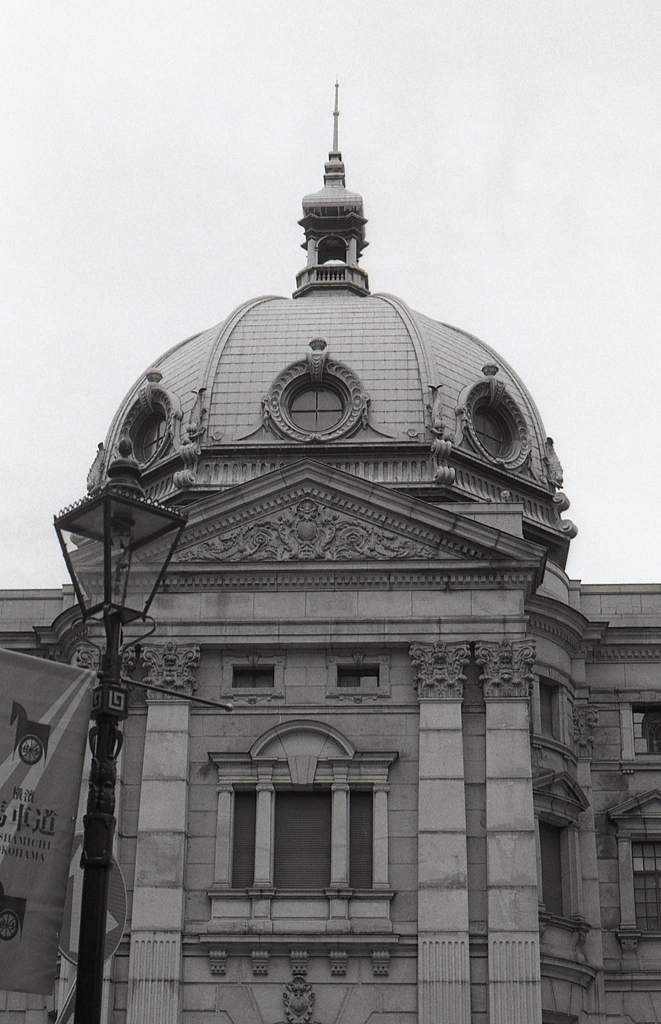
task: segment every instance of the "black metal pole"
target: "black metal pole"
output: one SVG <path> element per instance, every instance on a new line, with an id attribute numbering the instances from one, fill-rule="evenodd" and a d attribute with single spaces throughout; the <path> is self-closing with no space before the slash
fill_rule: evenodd
<path id="1" fill-rule="evenodd" d="M 117 611 L 110 611 L 105 615 L 106 649 L 99 674 L 99 684 L 94 691 L 92 717 L 95 723 L 90 732 L 92 757 L 81 863 L 84 870 L 79 935 L 74 1024 L 100 1024 L 102 1004 L 104 955 L 109 875 L 112 865 L 116 770 L 116 761 L 123 739 L 117 724 L 127 715 L 127 689 L 121 683 L 121 661 L 120 652 L 121 620 Z"/>

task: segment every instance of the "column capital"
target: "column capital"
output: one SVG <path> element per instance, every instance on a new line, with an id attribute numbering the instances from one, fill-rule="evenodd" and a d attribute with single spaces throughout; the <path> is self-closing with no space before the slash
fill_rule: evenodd
<path id="1" fill-rule="evenodd" d="M 163 644 L 145 644 L 141 650 L 141 663 L 146 669 L 145 683 L 163 687 L 180 692 L 184 696 L 191 695 L 197 688 L 195 676 L 200 662 L 200 647 L 196 644 L 178 644 L 172 641 L 168 641 Z M 147 701 L 165 701 L 177 699 L 168 695 L 152 692 L 148 693 Z"/>
<path id="2" fill-rule="evenodd" d="M 530 696 L 536 652 L 535 642 L 531 639 L 515 640 L 504 639 L 499 641 L 476 641 L 475 646 L 475 660 L 483 670 L 480 678 L 485 698 L 526 698 Z"/>
<path id="3" fill-rule="evenodd" d="M 576 756 L 580 759 L 591 759 L 593 754 L 594 740 L 593 730 L 598 721 L 598 709 L 595 705 L 582 704 L 573 706 L 573 733 Z"/>
<path id="4" fill-rule="evenodd" d="M 463 669 L 470 659 L 470 647 L 468 643 L 446 643 L 440 640 L 433 643 L 415 642 L 409 647 L 409 655 L 416 672 L 414 682 L 419 699 L 462 699 L 465 677 Z"/>

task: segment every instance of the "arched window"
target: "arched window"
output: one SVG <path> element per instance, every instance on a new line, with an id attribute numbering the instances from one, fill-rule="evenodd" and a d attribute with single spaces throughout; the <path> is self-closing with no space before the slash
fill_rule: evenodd
<path id="1" fill-rule="evenodd" d="M 324 238 L 319 242 L 317 260 L 319 264 L 323 264 L 331 260 L 336 260 L 346 264 L 346 244 L 342 238 L 335 236 L 329 236 Z"/>

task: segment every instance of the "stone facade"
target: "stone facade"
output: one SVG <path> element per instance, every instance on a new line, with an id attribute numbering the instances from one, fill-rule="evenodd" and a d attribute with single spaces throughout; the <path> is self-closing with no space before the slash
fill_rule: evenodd
<path id="1" fill-rule="evenodd" d="M 358 260 L 365 241 L 361 198 L 347 191 L 336 138 L 321 191 L 304 200 L 307 262 L 293 300 L 267 298 L 247 303 L 218 327 L 173 349 L 149 368 L 122 405 L 94 464 L 90 489 L 102 487 L 106 462 L 122 432 L 132 435 L 150 495 L 189 506 L 188 527 L 152 609 L 158 632 L 141 642 L 137 626 L 126 629 L 125 674 L 175 691 L 169 698 L 134 689 L 121 757 L 116 849 L 130 898 L 127 931 L 105 974 L 104 1024 L 637 1024 L 661 1020 L 661 696 L 661 587 L 584 586 L 567 578 L 563 566 L 575 526 L 560 516 L 568 508 L 560 464 L 531 398 L 515 374 L 476 338 L 417 315 L 391 296 L 371 296 Z M 59 591 L 0 592 L 0 645 L 37 656 L 96 667 L 102 638 L 95 624 L 82 633 L 69 586 Z M 0 1021 L 46 1024 L 65 1000 L 73 970 L 64 960 L 53 998 L 0 993 Z M 233 702 L 231 714 L 191 703 L 190 695 Z"/>

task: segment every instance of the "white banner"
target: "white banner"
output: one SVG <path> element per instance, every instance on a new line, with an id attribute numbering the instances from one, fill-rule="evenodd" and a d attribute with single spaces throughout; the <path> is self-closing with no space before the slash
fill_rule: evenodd
<path id="1" fill-rule="evenodd" d="M 53 991 L 59 935 L 62 921 L 91 705 L 91 689 L 96 681 L 95 673 L 0 649 L 0 989 L 47 994 Z"/>

